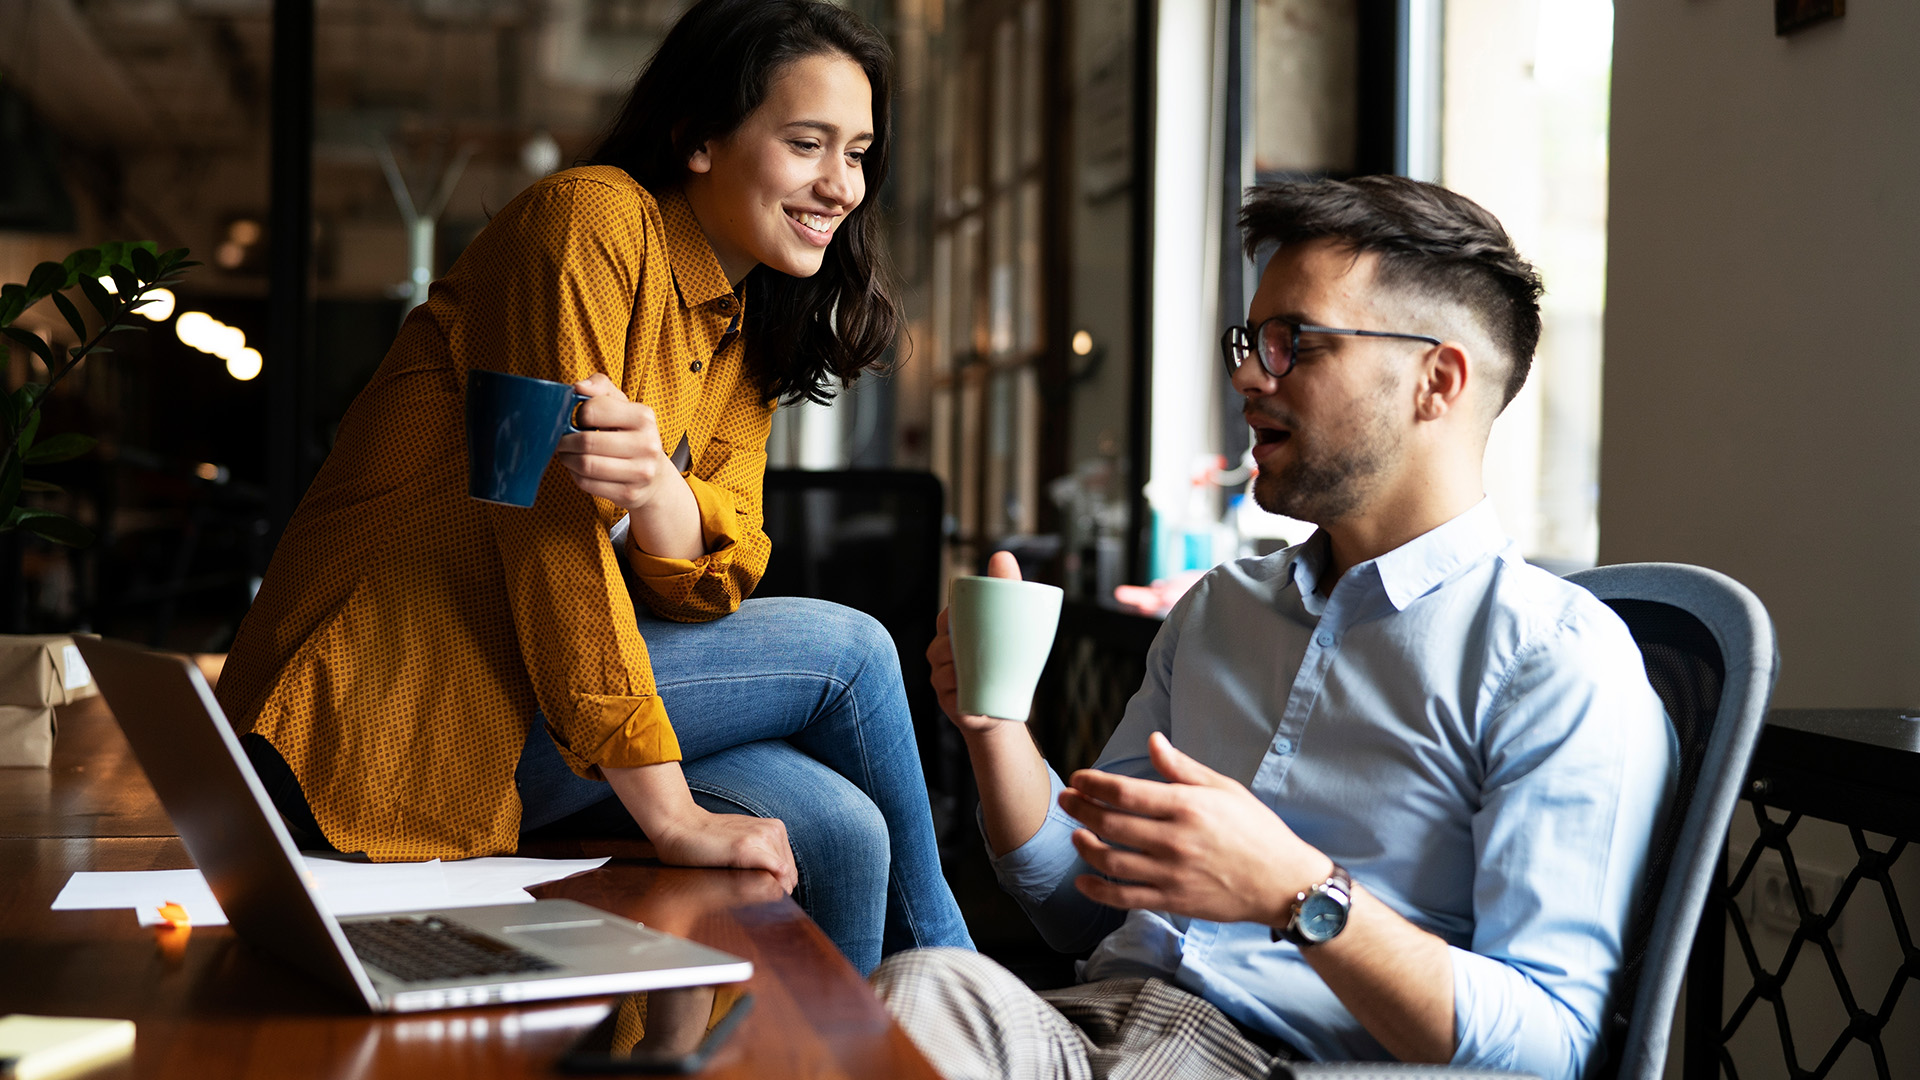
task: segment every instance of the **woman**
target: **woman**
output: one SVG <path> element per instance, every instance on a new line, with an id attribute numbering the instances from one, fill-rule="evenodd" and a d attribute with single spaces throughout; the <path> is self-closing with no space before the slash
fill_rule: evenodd
<path id="1" fill-rule="evenodd" d="M 863 973 L 899 947 L 971 943 L 940 868 L 894 645 L 871 619 L 825 602 L 783 599 L 745 601 L 769 558 L 759 502 L 774 401 L 827 398 L 831 378 L 850 381 L 878 361 L 897 327 L 865 198 L 887 169 L 890 56 L 884 42 L 855 16 L 811 0 L 702 0 L 670 32 L 589 165 L 541 180 L 502 209 L 408 320 L 374 378 L 343 420 L 335 448 L 287 529 L 221 678 L 219 693 L 284 814 L 308 841 L 387 860 L 511 853 L 521 833 L 538 827 L 644 830 L 666 863 L 765 868 L 795 895 Z M 467 370 L 479 366 L 571 383 L 590 396 L 529 510 L 467 499 L 461 409 Z"/>

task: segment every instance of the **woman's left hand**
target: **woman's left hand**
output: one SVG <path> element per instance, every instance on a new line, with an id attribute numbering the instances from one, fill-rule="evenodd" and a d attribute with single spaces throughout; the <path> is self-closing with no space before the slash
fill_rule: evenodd
<path id="1" fill-rule="evenodd" d="M 574 385 L 574 391 L 592 398 L 578 407 L 574 422 L 585 431 L 564 436 L 558 444 L 557 457 L 583 491 L 635 512 L 649 505 L 660 491 L 662 479 L 679 480 L 676 470 L 664 451 L 654 410 L 646 404 L 629 401 L 604 373 L 598 373 Z"/>

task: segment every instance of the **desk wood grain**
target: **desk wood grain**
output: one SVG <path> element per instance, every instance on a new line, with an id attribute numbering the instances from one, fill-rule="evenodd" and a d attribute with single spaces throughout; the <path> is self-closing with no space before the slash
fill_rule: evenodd
<path id="1" fill-rule="evenodd" d="M 59 731 L 49 768 L 0 768 L 0 836 L 91 837 L 172 836 L 175 831 L 102 697 L 93 697 L 58 710 Z"/>
<path id="2" fill-rule="evenodd" d="M 192 865 L 106 709 L 95 701 L 67 710 L 52 770 L 0 770 L 0 1012 L 131 1018 L 139 1030 L 132 1059 L 86 1076 L 188 1078 L 524 1077 L 553 1075 L 558 1055 L 606 1012 L 607 998 L 382 1017 L 365 1015 L 351 1002 L 237 939 L 228 927 L 195 928 L 182 939 L 139 927 L 129 911 L 51 911 L 50 904 L 74 871 L 172 869 Z M 865 983 L 819 930 L 764 872 L 660 867 L 642 842 L 557 840 L 526 853 L 550 856 L 611 855 L 615 860 L 599 870 L 534 889 L 538 896 L 575 899 L 751 959 L 756 1008 L 703 1075 L 730 1080 L 765 1077 L 938 1079 L 936 1073 L 879 1004 Z"/>

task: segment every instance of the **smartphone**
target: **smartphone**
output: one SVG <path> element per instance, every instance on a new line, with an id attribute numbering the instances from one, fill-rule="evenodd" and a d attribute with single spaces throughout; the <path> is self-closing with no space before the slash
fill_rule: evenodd
<path id="1" fill-rule="evenodd" d="M 558 1064 L 563 1072 L 597 1074 L 634 1073 L 690 1074 L 699 1072 L 750 1012 L 753 999 L 741 983 L 650 991 L 625 995 L 616 1001 L 606 1017 L 565 1053 Z"/>

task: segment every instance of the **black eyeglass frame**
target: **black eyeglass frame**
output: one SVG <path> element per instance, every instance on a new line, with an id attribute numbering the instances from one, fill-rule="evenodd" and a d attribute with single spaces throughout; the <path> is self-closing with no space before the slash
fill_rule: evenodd
<path id="1" fill-rule="evenodd" d="M 1297 361 L 1300 335 L 1304 332 L 1351 336 L 1414 340 L 1437 346 L 1444 344 L 1440 339 L 1425 335 L 1357 329 L 1336 328 L 1292 322 L 1276 316 L 1263 321 L 1256 326 L 1230 325 L 1223 334 L 1221 344 L 1223 359 L 1231 376 L 1243 365 L 1245 356 L 1257 355 L 1261 369 L 1275 379 L 1285 378 L 1292 371 Z M 1276 372 L 1265 355 L 1259 350 L 1260 330 L 1270 323 L 1278 323 L 1290 329 L 1286 368 Z"/>

